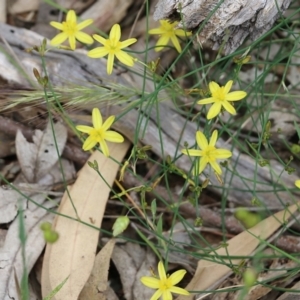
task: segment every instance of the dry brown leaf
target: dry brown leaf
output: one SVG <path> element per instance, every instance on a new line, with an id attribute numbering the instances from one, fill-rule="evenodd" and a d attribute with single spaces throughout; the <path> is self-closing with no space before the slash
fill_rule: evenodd
<path id="1" fill-rule="evenodd" d="M 108 288 L 108 273 L 110 265 L 110 260 L 115 244 L 115 239 L 111 239 L 101 250 L 97 255 L 95 259 L 94 266 L 91 274 L 88 280 L 80 294 L 78 300 L 87 300 L 85 299 L 94 300 L 106 300 L 106 292 Z"/>
<path id="2" fill-rule="evenodd" d="M 96 247 L 98 242 L 99 230 L 63 216 L 57 216 L 53 224 L 54 229 L 60 234 L 60 238 L 55 244 L 47 246 L 43 264 L 42 277 L 42 292 L 43 296 L 47 295 L 58 285 L 64 280 L 69 277 L 61 290 L 57 293 L 53 299 L 60 300 L 72 300 L 77 299 L 82 289 L 89 277 L 94 264 Z M 89 159 L 92 162 L 97 161 L 101 174 L 106 182 L 86 163 L 80 172 L 78 178 L 75 183 L 69 191 L 76 210 L 81 221 L 100 229 L 108 196 L 111 190 L 109 186 L 112 185 L 119 167 L 119 164 L 112 160 L 103 156 L 99 151 L 95 151 Z M 111 156 L 117 161 L 121 161 L 128 149 L 130 144 L 127 141 L 121 144 L 109 144 Z M 76 214 L 69 198 L 68 193 L 65 193 L 59 208 L 59 213 L 71 217 L 76 218 Z"/>
<path id="3" fill-rule="evenodd" d="M 44 178 L 49 172 L 57 162 L 62 151 L 64 149 L 67 137 L 67 130 L 65 126 L 59 122 L 54 123 L 52 128 L 50 121 L 49 121 L 44 132 L 36 129 L 33 139 L 34 143 L 30 143 L 26 140 L 21 131 L 18 131 L 16 137 L 16 152 L 22 171 L 28 182 L 37 183 Z M 55 139 L 53 138 L 55 133 Z"/>
<path id="4" fill-rule="evenodd" d="M 0 251 L 0 299 L 3 300 L 19 299 L 18 294 L 18 290 L 15 278 L 19 280 L 18 284 L 20 287 L 20 282 L 23 274 L 22 249 L 19 234 L 19 220 L 17 217 L 10 226 L 6 236 L 4 244 Z M 30 272 L 31 269 L 40 255 L 44 247 L 45 242 L 40 226 L 41 223 L 46 221 L 51 222 L 53 218 L 53 214 L 49 214 L 46 209 L 52 208 L 55 204 L 55 201 L 45 203 L 43 207 L 38 207 L 33 211 L 28 210 L 24 212 L 24 224 L 26 231 L 27 238 L 25 247 L 27 271 Z"/>
<path id="5" fill-rule="evenodd" d="M 221 248 L 215 251 L 215 256 L 219 255 L 224 257 L 229 256 L 248 256 L 253 252 L 260 243 L 260 239 L 266 239 L 272 235 L 298 208 L 300 204 L 295 204 L 269 217 L 250 229 L 239 234 L 227 242 L 227 248 Z M 198 264 L 196 272 L 193 278 L 186 288 L 188 290 L 200 290 L 204 291 L 208 289 L 213 289 L 216 284 L 222 279 L 227 276 L 232 272 L 232 269 L 223 264 L 204 260 L 200 260 Z M 239 264 L 243 259 L 233 259 L 229 260 L 224 259 L 223 262 L 235 264 Z M 184 300 L 193 299 L 194 295 L 192 294 L 189 296 L 179 296 L 176 300 Z"/>

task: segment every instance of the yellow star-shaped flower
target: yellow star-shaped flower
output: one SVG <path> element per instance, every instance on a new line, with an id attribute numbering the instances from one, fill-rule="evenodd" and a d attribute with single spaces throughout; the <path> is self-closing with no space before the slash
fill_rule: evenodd
<path id="1" fill-rule="evenodd" d="M 74 10 L 70 10 L 67 14 L 66 19 L 67 20 L 61 23 L 55 22 L 54 21 L 49 24 L 57 29 L 63 31 L 56 36 L 49 42 L 53 45 L 57 45 L 61 44 L 67 39 L 69 40 L 70 48 L 75 51 L 76 45 L 76 39 L 81 42 L 85 44 L 90 44 L 94 43 L 92 37 L 87 34 L 83 32 L 81 32 L 82 29 L 88 26 L 93 23 L 93 20 L 91 19 L 86 20 L 78 24 L 77 23 L 77 19 L 76 14 Z"/>
<path id="2" fill-rule="evenodd" d="M 93 35 L 94 39 L 103 45 L 103 47 L 99 47 L 89 51 L 87 55 L 92 58 L 99 58 L 108 55 L 107 68 L 107 73 L 111 75 L 113 68 L 114 58 L 115 56 L 124 64 L 128 66 L 134 66 L 134 58 L 122 50 L 137 41 L 137 39 L 133 38 L 128 39 L 122 42 L 120 41 L 121 33 L 120 24 L 115 24 L 112 28 L 109 35 L 108 40 L 98 35 Z"/>
<path id="3" fill-rule="evenodd" d="M 143 277 L 140 279 L 143 284 L 148 287 L 154 289 L 158 289 L 153 295 L 150 300 L 158 300 L 161 296 L 163 300 L 172 300 L 173 298 L 172 293 L 184 295 L 188 295 L 190 294 L 187 290 L 174 286 L 181 281 L 186 273 L 186 271 L 182 269 L 175 272 L 172 275 L 168 276 L 166 274 L 163 263 L 160 261 L 158 264 L 158 269 L 159 279 L 154 277 Z"/>
<path id="4" fill-rule="evenodd" d="M 295 181 L 295 186 L 300 189 L 300 179 L 299 179 Z"/>
<path id="5" fill-rule="evenodd" d="M 106 141 L 117 143 L 122 143 L 124 140 L 123 136 L 118 133 L 114 131 L 108 130 L 115 120 L 115 116 L 111 116 L 103 123 L 101 114 L 98 108 L 94 108 L 92 112 L 92 119 L 93 127 L 82 125 L 75 126 L 77 130 L 88 134 L 89 136 L 85 141 L 83 145 L 83 150 L 87 151 L 91 149 L 99 143 L 102 151 L 105 156 L 109 158 L 109 150 Z"/>
<path id="6" fill-rule="evenodd" d="M 197 103 L 202 105 L 207 104 L 213 103 L 209 110 L 207 115 L 207 119 L 211 119 L 217 116 L 221 111 L 222 107 L 231 114 L 233 115 L 237 114 L 235 109 L 230 102 L 233 101 L 237 101 L 242 99 L 246 97 L 247 93 L 243 91 L 239 91 L 229 92 L 232 86 L 233 82 L 234 81 L 230 80 L 225 85 L 220 87 L 217 83 L 213 81 L 209 83 L 209 89 L 211 93 L 211 97 L 198 101 Z"/>
<path id="7" fill-rule="evenodd" d="M 181 53 L 182 50 L 177 36 L 184 37 L 190 36 L 193 33 L 189 32 L 184 31 L 186 30 L 180 29 L 176 29 L 177 26 L 179 22 L 169 23 L 168 21 L 164 20 L 160 20 L 160 27 L 149 30 L 149 34 L 156 34 L 161 35 L 156 44 L 155 52 L 161 51 L 166 45 L 168 45 L 170 39 L 178 52 Z"/>
<path id="8" fill-rule="evenodd" d="M 218 138 L 218 134 L 217 130 L 214 130 L 211 137 L 209 142 L 203 133 L 199 131 L 196 132 L 196 140 L 198 147 L 199 145 L 200 150 L 194 149 L 183 149 L 182 152 L 183 154 L 191 156 L 199 156 L 200 160 L 198 161 L 198 165 L 194 167 L 194 174 L 201 174 L 208 164 L 212 165 L 211 166 L 218 175 L 222 175 L 222 171 L 217 161 L 219 159 L 224 159 L 228 158 L 232 156 L 232 152 L 226 149 L 217 149 L 215 146 Z"/>

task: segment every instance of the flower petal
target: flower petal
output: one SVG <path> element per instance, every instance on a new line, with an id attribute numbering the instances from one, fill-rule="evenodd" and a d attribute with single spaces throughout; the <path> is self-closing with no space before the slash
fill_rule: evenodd
<path id="1" fill-rule="evenodd" d="M 197 131 L 196 134 L 196 140 L 198 145 L 201 150 L 203 150 L 208 147 L 208 143 L 207 139 L 204 134 L 200 131 Z"/>
<path id="2" fill-rule="evenodd" d="M 76 129 L 81 132 L 89 134 L 92 129 L 93 131 L 93 127 L 83 125 L 79 125 L 75 127 L 77 128 Z"/>
<path id="3" fill-rule="evenodd" d="M 220 90 L 220 87 L 216 82 L 212 81 L 209 83 L 209 89 L 212 94 Z"/>
<path id="4" fill-rule="evenodd" d="M 201 105 L 206 104 L 214 103 L 215 102 L 215 98 L 213 97 L 208 97 L 210 98 L 206 98 L 198 101 L 196 102 Z"/>
<path id="5" fill-rule="evenodd" d="M 214 147 L 218 138 L 218 131 L 216 130 L 214 130 L 212 134 L 211 138 L 209 142 L 209 146 L 210 146 Z"/>
<path id="6" fill-rule="evenodd" d="M 109 150 L 106 142 L 103 140 L 104 141 L 100 141 L 100 147 L 104 155 L 104 156 L 109 157 Z"/>
<path id="7" fill-rule="evenodd" d="M 174 31 L 177 36 L 185 37 L 193 35 L 191 34 L 193 33 L 184 30 L 182 29 L 175 29 Z"/>
<path id="8" fill-rule="evenodd" d="M 168 290 L 164 291 L 162 293 L 162 299 L 165 300 L 172 300 L 173 298 L 173 297 L 170 291 Z"/>
<path id="9" fill-rule="evenodd" d="M 95 58 L 100 58 L 105 56 L 110 52 L 104 47 L 97 47 L 97 48 L 90 50 L 87 54 L 88 57 Z"/>
<path id="10" fill-rule="evenodd" d="M 210 108 L 207 115 L 207 119 L 209 120 L 215 117 L 220 113 L 222 105 L 220 102 L 216 102 L 218 103 L 214 103 Z"/>
<path id="11" fill-rule="evenodd" d="M 233 92 L 232 92 L 226 95 L 225 99 L 228 101 L 237 101 L 242 99 L 246 97 L 247 95 L 247 93 L 243 91 L 235 91 Z"/>
<path id="12" fill-rule="evenodd" d="M 295 181 L 295 186 L 300 189 L 300 179 L 299 179 Z"/>
<path id="13" fill-rule="evenodd" d="M 155 34 L 159 35 L 165 33 L 165 31 L 160 27 L 158 28 L 154 28 L 149 30 L 148 33 L 151 34 Z"/>
<path id="14" fill-rule="evenodd" d="M 83 150 L 86 151 L 87 151 L 93 148 L 97 143 L 97 141 L 93 138 L 89 136 L 85 141 L 83 145 Z"/>
<path id="15" fill-rule="evenodd" d="M 169 279 L 172 283 L 173 286 L 180 282 L 182 280 L 186 273 L 186 270 L 182 269 L 180 270 L 179 270 L 170 275 Z"/>
<path id="16" fill-rule="evenodd" d="M 236 114 L 236 111 L 234 107 L 227 101 L 222 101 L 222 105 L 225 109 L 227 111 L 231 114 L 234 115 Z"/>
<path id="17" fill-rule="evenodd" d="M 137 39 L 135 38 L 131 38 L 126 40 L 125 40 L 122 42 L 120 42 L 121 46 L 119 47 L 122 49 L 127 47 L 131 45 L 136 42 L 137 42 Z"/>
<path id="18" fill-rule="evenodd" d="M 94 108 L 92 112 L 92 122 L 95 129 L 100 129 L 102 126 L 103 121 L 102 120 L 102 116 L 100 110 L 98 108 Z"/>
<path id="19" fill-rule="evenodd" d="M 52 45 L 58 45 L 63 43 L 68 37 L 68 35 L 66 33 L 62 32 L 60 33 L 53 38 L 50 42 Z"/>
<path id="20" fill-rule="evenodd" d="M 163 293 L 161 290 L 157 290 L 150 299 L 151 300 L 158 300 L 161 296 Z"/>
<path id="21" fill-rule="evenodd" d="M 114 54 L 110 54 L 109 52 L 108 56 L 107 65 L 107 73 L 110 74 L 112 73 L 114 60 Z"/>
<path id="22" fill-rule="evenodd" d="M 174 35 L 172 35 L 171 38 L 171 40 L 174 46 L 179 53 L 183 52 L 182 51 L 178 38 Z"/>
<path id="23" fill-rule="evenodd" d="M 132 66 L 134 65 L 134 58 L 125 52 L 121 50 L 115 54 L 118 59 L 124 64 L 131 67 Z"/>
<path id="24" fill-rule="evenodd" d="M 102 128 L 104 131 L 108 130 L 111 126 L 113 123 L 115 119 L 115 116 L 111 115 L 113 116 L 108 117 L 106 121 L 103 123 Z"/>
<path id="25" fill-rule="evenodd" d="M 119 24 L 114 24 L 112 28 L 111 29 L 109 36 L 109 38 L 113 44 L 117 44 L 115 43 L 119 42 L 121 35 L 121 29 Z"/>
<path id="26" fill-rule="evenodd" d="M 162 262 L 160 261 L 158 264 L 158 272 L 160 280 L 165 280 L 167 278 L 164 266 Z"/>
<path id="27" fill-rule="evenodd" d="M 229 80 L 226 84 L 224 88 L 224 93 L 225 95 L 228 94 L 232 86 L 233 82 L 232 80 Z"/>
<path id="28" fill-rule="evenodd" d="M 81 22 L 82 23 L 77 24 L 77 30 L 79 31 L 88 26 L 92 24 L 93 23 L 93 19 L 88 19 Z"/>
<path id="29" fill-rule="evenodd" d="M 162 35 L 158 40 L 156 44 L 156 46 L 155 51 L 158 52 L 162 50 L 167 44 L 168 46 L 169 38 L 169 37 L 165 35 Z"/>
<path id="30" fill-rule="evenodd" d="M 200 175 L 206 167 L 208 163 L 208 161 L 207 156 L 206 158 L 205 156 L 201 158 L 199 164 L 199 171 L 198 169 L 199 175 Z"/>
<path id="31" fill-rule="evenodd" d="M 107 39 L 104 38 L 96 34 L 94 34 L 93 37 L 95 40 L 104 45 L 108 44 L 107 43 Z"/>
<path id="32" fill-rule="evenodd" d="M 181 150 L 182 153 L 189 156 L 201 156 L 201 153 L 202 151 L 194 149 L 185 149 Z"/>
<path id="33" fill-rule="evenodd" d="M 80 31 L 76 33 L 75 36 L 76 39 L 85 44 L 92 44 L 94 42 L 93 38 L 89 35 L 83 32 L 80 32 Z"/>
<path id="34" fill-rule="evenodd" d="M 169 288 L 170 292 L 183 295 L 190 295 L 190 293 L 186 290 L 182 288 L 173 286 L 172 288 L 171 286 L 170 290 Z"/>
<path id="35" fill-rule="evenodd" d="M 53 21 L 49 23 L 51 24 L 50 25 L 59 30 L 63 30 L 63 25 L 60 23 Z"/>
<path id="36" fill-rule="evenodd" d="M 72 36 L 69 36 L 68 41 L 69 39 L 70 48 L 73 50 L 77 49 L 76 48 L 76 40 L 74 35 L 70 35 Z"/>
<path id="37" fill-rule="evenodd" d="M 153 289 L 158 289 L 160 285 L 160 280 L 158 279 L 157 278 L 144 276 L 140 278 L 141 282 L 146 286 Z"/>
<path id="38" fill-rule="evenodd" d="M 212 167 L 217 174 L 221 175 L 222 173 L 222 171 L 219 165 L 216 161 L 212 161 L 214 162 L 210 162 L 211 167 Z"/>
<path id="39" fill-rule="evenodd" d="M 232 152 L 230 150 L 224 149 L 216 149 L 214 152 L 215 158 L 218 159 L 224 159 L 228 158 L 232 156 Z"/>
<path id="40" fill-rule="evenodd" d="M 74 10 L 69 10 L 66 17 L 66 20 L 69 24 L 69 22 L 72 23 L 76 23 L 77 19 L 76 14 Z"/>
<path id="41" fill-rule="evenodd" d="M 114 131 L 106 131 L 104 134 L 104 139 L 110 142 L 118 143 L 122 143 L 124 141 L 124 137 L 120 134 Z"/>

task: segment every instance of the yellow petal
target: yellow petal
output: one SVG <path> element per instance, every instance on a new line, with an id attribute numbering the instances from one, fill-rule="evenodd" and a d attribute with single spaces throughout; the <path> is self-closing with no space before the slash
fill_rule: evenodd
<path id="1" fill-rule="evenodd" d="M 69 40 L 70 48 L 73 50 L 75 50 L 76 46 L 76 40 L 74 35 L 68 37 L 70 38 L 67 40 Z"/>
<path id="2" fill-rule="evenodd" d="M 159 28 L 155 28 L 148 31 L 149 34 L 155 34 L 159 35 L 165 33 L 165 32 L 160 26 Z"/>
<path id="3" fill-rule="evenodd" d="M 172 300 L 173 298 L 173 297 L 170 291 L 168 290 L 167 290 L 163 292 L 162 295 L 162 299 L 165 300 Z"/>
<path id="4" fill-rule="evenodd" d="M 76 23 L 77 19 L 76 14 L 74 10 L 69 10 L 71 11 L 68 11 L 66 18 L 66 20 L 69 24 L 69 22 L 72 23 Z"/>
<path id="5" fill-rule="evenodd" d="M 167 44 L 168 46 L 169 38 L 169 37 L 165 35 L 162 35 L 158 40 L 156 44 L 156 46 L 155 51 L 158 52 L 162 50 Z"/>
<path id="6" fill-rule="evenodd" d="M 51 24 L 50 25 L 59 30 L 63 30 L 63 25 L 60 23 L 53 21 L 49 23 Z"/>
<path id="7" fill-rule="evenodd" d="M 224 88 L 224 91 L 225 95 L 228 94 L 232 86 L 233 82 L 232 80 L 231 80 L 227 82 Z"/>
<path id="8" fill-rule="evenodd" d="M 103 140 L 104 141 L 100 141 L 100 147 L 104 155 L 104 156 L 109 157 L 109 150 L 106 142 Z"/>
<path id="9" fill-rule="evenodd" d="M 160 261 L 158 264 L 158 271 L 159 277 L 161 280 L 165 280 L 167 278 L 166 275 L 165 269 L 163 263 Z"/>
<path id="10" fill-rule="evenodd" d="M 87 151 L 93 148 L 97 143 L 97 141 L 93 138 L 89 136 L 85 141 L 83 145 L 83 150 L 86 151 Z"/>
<path id="11" fill-rule="evenodd" d="M 221 175 L 222 173 L 222 171 L 219 165 L 216 161 L 212 161 L 214 162 L 210 162 L 211 167 L 212 167 L 217 174 Z"/>
<path id="12" fill-rule="evenodd" d="M 107 39 L 104 38 L 96 34 L 94 34 L 93 37 L 95 40 L 104 45 L 108 44 L 107 43 Z"/>
<path id="13" fill-rule="evenodd" d="M 111 115 L 113 116 L 108 117 L 107 119 L 103 124 L 102 129 L 105 131 L 109 129 L 113 123 L 115 119 L 115 116 Z"/>
<path id="14" fill-rule="evenodd" d="M 132 66 L 134 65 L 134 58 L 125 52 L 121 50 L 115 54 L 118 59 L 124 64 L 131 67 Z"/>
<path id="15" fill-rule="evenodd" d="M 238 101 L 246 97 L 247 95 L 247 93 L 243 91 L 236 91 L 232 92 L 226 95 L 225 99 L 228 101 Z"/>
<path id="16" fill-rule="evenodd" d="M 232 152 L 226 149 L 216 149 L 214 152 L 215 158 L 218 159 L 224 159 L 228 158 L 232 156 Z"/>
<path id="17" fill-rule="evenodd" d="M 95 129 L 100 129 L 102 126 L 103 121 L 102 120 L 102 116 L 100 110 L 98 108 L 94 108 L 92 112 L 92 122 Z"/>
<path id="18" fill-rule="evenodd" d="M 107 65 L 107 73 L 110 75 L 112 73 L 114 60 L 114 54 L 110 54 L 109 52 L 108 56 Z"/>
<path id="19" fill-rule="evenodd" d="M 87 54 L 88 57 L 95 58 L 100 58 L 105 56 L 110 52 L 104 47 L 98 47 L 94 49 L 89 51 Z"/>
<path id="20" fill-rule="evenodd" d="M 174 31 L 177 36 L 185 37 L 193 35 L 191 34 L 193 33 L 184 30 L 182 29 L 177 29 Z"/>
<path id="21" fill-rule="evenodd" d="M 85 20 L 78 24 L 76 28 L 77 28 L 78 32 L 79 31 L 88 26 L 92 24 L 93 23 L 93 19 L 88 19 L 86 20 Z"/>
<path id="22" fill-rule="evenodd" d="M 216 82 L 213 81 L 209 83 L 209 89 L 212 94 L 218 91 L 219 91 L 220 87 Z"/>
<path id="23" fill-rule="evenodd" d="M 60 33 L 53 38 L 50 42 L 52 45 L 58 45 L 63 43 L 68 37 L 68 35 L 66 33 L 62 32 Z"/>
<path id="24" fill-rule="evenodd" d="M 173 286 L 180 282 L 182 280 L 186 273 L 186 271 L 182 269 L 183 270 L 179 270 L 175 272 L 171 275 L 170 275 L 169 279 L 171 282 Z"/>
<path id="25" fill-rule="evenodd" d="M 115 43 L 119 42 L 121 35 L 121 29 L 119 24 L 114 24 L 112 28 L 111 29 L 109 36 L 109 40 L 110 39 L 112 43 L 117 44 Z"/>
<path id="26" fill-rule="evenodd" d="M 209 146 L 210 146 L 214 147 L 218 138 L 218 131 L 216 130 L 214 130 L 211 137 L 209 144 Z"/>
<path id="27" fill-rule="evenodd" d="M 215 102 L 215 98 L 213 97 L 208 97 L 210 98 L 206 98 L 198 101 L 197 103 L 201 105 L 206 104 L 214 103 Z"/>
<path id="28" fill-rule="evenodd" d="M 127 47 L 131 45 L 136 42 L 137 42 L 137 39 L 133 38 L 129 39 L 128 39 L 122 42 L 120 42 L 121 46 L 119 47 L 122 49 Z"/>
<path id="29" fill-rule="evenodd" d="M 220 104 L 222 103 L 216 102 L 218 103 L 214 103 L 210 108 L 207 115 L 207 119 L 209 120 L 215 117 L 220 113 L 222 105 Z"/>
<path id="30" fill-rule="evenodd" d="M 208 147 L 208 143 L 207 139 L 204 134 L 200 131 L 197 131 L 196 134 L 196 140 L 198 145 L 201 150 L 203 150 L 207 148 Z"/>
<path id="31" fill-rule="evenodd" d="M 161 290 L 157 290 L 150 299 L 151 300 L 158 300 L 161 296 L 163 292 Z"/>
<path id="32" fill-rule="evenodd" d="M 110 142 L 118 143 L 122 143 L 124 141 L 124 137 L 120 134 L 114 131 L 106 131 L 104 134 L 104 139 Z"/>
<path id="33" fill-rule="evenodd" d="M 184 295 L 190 295 L 190 293 L 186 290 L 182 288 L 178 287 L 174 287 L 176 286 L 170 288 L 170 290 L 171 294 L 172 293 Z"/>
<path id="34" fill-rule="evenodd" d="M 173 36 L 171 36 L 171 40 L 174 46 L 179 53 L 181 53 L 182 50 L 178 39 L 175 35 Z"/>
<path id="35" fill-rule="evenodd" d="M 160 285 L 160 280 L 156 278 L 152 277 L 148 277 L 144 276 L 145 277 L 141 277 L 141 279 L 140 279 L 143 284 L 148 287 L 154 289 L 158 289 Z"/>
<path id="36" fill-rule="evenodd" d="M 75 34 L 75 38 L 81 42 L 85 44 L 92 44 L 94 42 L 93 38 L 89 35 L 83 32 L 78 32 Z"/>
<path id="37" fill-rule="evenodd" d="M 83 125 L 79 125 L 75 127 L 77 128 L 76 129 L 81 132 L 89 134 L 92 129 L 93 131 L 93 127 Z"/>
<path id="38" fill-rule="evenodd" d="M 208 163 L 208 159 L 206 157 L 202 157 L 200 160 L 199 164 L 199 168 L 198 172 L 199 170 L 199 175 L 201 174 L 206 167 Z"/>
<path id="39" fill-rule="evenodd" d="M 295 186 L 300 189 L 300 179 L 299 179 L 295 181 Z"/>
<path id="40" fill-rule="evenodd" d="M 236 113 L 236 111 L 234 107 L 227 101 L 222 101 L 222 105 L 226 111 L 228 111 L 230 114 L 235 115 Z"/>

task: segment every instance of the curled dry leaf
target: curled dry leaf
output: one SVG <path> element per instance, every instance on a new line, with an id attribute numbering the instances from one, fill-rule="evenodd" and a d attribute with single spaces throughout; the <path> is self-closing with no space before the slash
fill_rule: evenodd
<path id="1" fill-rule="evenodd" d="M 37 183 L 46 175 L 57 162 L 60 155 L 65 146 L 67 138 L 67 130 L 64 125 L 59 122 L 53 123 L 53 129 L 49 120 L 45 131 L 36 130 L 33 139 L 33 143 L 30 143 L 26 140 L 21 131 L 18 131 L 16 137 L 16 152 L 23 173 L 28 182 Z"/>

